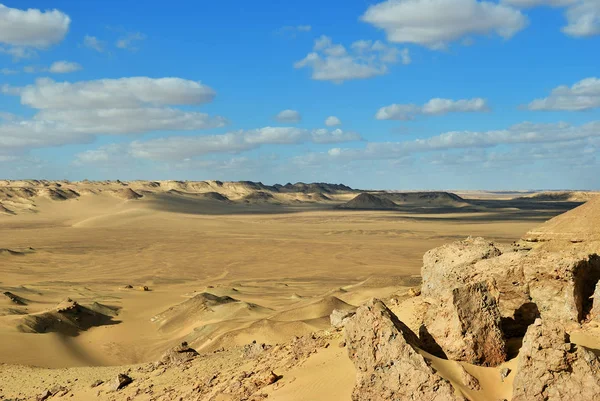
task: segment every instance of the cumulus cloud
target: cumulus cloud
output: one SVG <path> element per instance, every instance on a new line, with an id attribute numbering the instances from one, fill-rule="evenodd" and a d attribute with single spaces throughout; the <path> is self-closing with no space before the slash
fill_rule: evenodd
<path id="1" fill-rule="evenodd" d="M 595 77 L 591 77 L 582 80 L 569 87 L 565 85 L 560 86 L 552 90 L 550 96 L 532 101 L 527 107 L 529 110 L 542 111 L 554 111 L 558 110 L 567 111 L 583 111 L 600 108 L 600 79 Z"/>
<path id="2" fill-rule="evenodd" d="M 305 142 L 324 143 L 335 143 L 360 140 L 360 136 L 356 133 L 344 132 L 338 129 L 331 131 L 324 129 L 312 130 L 290 127 L 266 127 L 258 129 L 243 131 L 243 130 L 216 135 L 190 136 L 180 136 L 154 139 L 146 141 L 136 141 L 131 143 L 131 153 L 134 157 L 155 160 L 183 160 L 213 153 L 236 153 L 251 150 L 267 144 L 296 144 Z"/>
<path id="3" fill-rule="evenodd" d="M 399 43 L 413 43 L 435 49 L 443 49 L 451 42 L 473 35 L 488 35 L 494 33 L 506 39 L 510 38 L 527 26 L 528 20 L 520 11 L 506 5 L 483 1 L 471 0 L 388 0 L 369 7 L 360 19 L 385 31 L 390 42 Z"/>
<path id="4" fill-rule="evenodd" d="M 408 49 L 401 50 L 387 45 L 379 41 L 360 40 L 353 43 L 349 52 L 342 44 L 333 44 L 331 37 L 322 36 L 315 41 L 313 52 L 294 64 L 295 69 L 310 68 L 312 72 L 312 79 L 331 81 L 338 83 L 348 80 L 369 78 L 388 73 L 389 65 L 397 63 L 399 57 L 404 65 L 411 62 Z"/>
<path id="5" fill-rule="evenodd" d="M 344 131 L 338 128 L 331 131 L 329 131 L 326 129 L 317 129 L 312 132 L 312 142 L 319 144 L 326 144 L 348 142 L 354 141 L 358 141 L 362 140 L 361 136 L 358 133 L 350 131 Z"/>
<path id="6" fill-rule="evenodd" d="M 24 59 L 29 59 L 33 58 L 38 54 L 30 48 L 22 47 L 4 47 L 0 46 L 0 53 L 10 55 L 15 62 Z"/>
<path id="7" fill-rule="evenodd" d="M 69 73 L 77 71 L 82 70 L 82 66 L 78 63 L 66 61 L 56 61 L 49 67 L 48 71 L 52 73 L 62 74 L 65 73 Z"/>
<path id="8" fill-rule="evenodd" d="M 565 8 L 565 17 L 568 23 L 561 28 L 562 32 L 572 37 L 588 37 L 600 34 L 600 1 L 596 0 L 504 0 L 505 3 L 518 7 L 529 8 L 529 7 L 548 6 L 558 8 Z"/>
<path id="9" fill-rule="evenodd" d="M 21 103 L 39 110 L 32 119 L 14 119 L 8 123 L 0 124 L 0 148 L 34 148 L 61 145 L 71 143 L 87 143 L 99 134 L 135 134 L 156 131 L 178 130 L 183 131 L 206 129 L 220 127 L 226 124 L 226 120 L 222 117 L 168 107 L 172 105 L 194 105 L 209 102 L 214 98 L 215 92 L 210 88 L 198 82 L 175 78 L 160 78 L 135 77 L 129 78 L 74 82 L 56 82 L 47 78 L 37 80 L 35 84 L 20 88 L 4 85 L 0 88 L 0 92 L 21 97 Z"/>
<path id="10" fill-rule="evenodd" d="M 177 78 L 164 78 L 133 77 L 129 78 L 108 79 L 74 82 L 57 82 L 46 78 L 37 80 L 35 84 L 24 87 L 21 93 L 21 100 L 24 105 L 39 109 L 82 109 L 105 108 L 134 108 L 146 105 L 190 105 L 207 103 L 212 101 L 216 95 L 213 89 L 199 82 Z"/>
<path id="11" fill-rule="evenodd" d="M 463 149 L 479 149 L 492 148 L 503 145 L 561 144 L 596 140 L 600 143 L 600 121 L 594 121 L 578 126 L 574 126 L 566 123 L 544 124 L 538 124 L 527 122 L 515 125 L 506 129 L 487 131 L 452 131 L 428 138 L 401 142 L 368 142 L 364 148 L 356 149 L 333 148 L 325 153 L 312 153 L 296 158 L 295 162 L 299 164 L 324 164 L 334 160 L 343 161 L 396 159 L 422 153 L 435 152 L 442 152 Z"/>
<path id="12" fill-rule="evenodd" d="M 10 8 L 0 4 L 0 42 L 11 46 L 22 47 L 32 47 L 40 49 L 44 49 L 49 47 L 62 41 L 69 30 L 69 26 L 71 21 L 69 16 L 58 10 L 54 10 L 42 11 L 38 9 L 31 9 L 23 10 L 14 8 Z"/>
<path id="13" fill-rule="evenodd" d="M 97 37 L 88 35 L 85 35 L 84 38 L 83 45 L 86 47 L 94 50 L 101 53 L 105 51 L 106 49 L 106 42 L 98 39 Z"/>
<path id="14" fill-rule="evenodd" d="M 596 35 L 600 35 L 600 1 L 596 0 L 585 0 L 576 3 L 573 5 L 568 7 L 565 13 L 568 24 L 561 29 L 566 34 L 573 37 L 587 37 Z"/>
<path id="15" fill-rule="evenodd" d="M 131 32 L 122 37 L 118 39 L 115 45 L 118 48 L 131 51 L 136 51 L 139 49 L 135 43 L 142 41 L 146 39 L 146 35 L 139 32 Z"/>
<path id="16" fill-rule="evenodd" d="M 338 117 L 334 116 L 328 116 L 325 121 L 325 125 L 329 127 L 341 125 L 342 123 L 340 119 Z"/>
<path id="17" fill-rule="evenodd" d="M 297 123 L 301 121 L 301 116 L 299 112 L 295 110 L 287 109 L 278 113 L 275 117 L 276 120 L 283 123 Z"/>
<path id="18" fill-rule="evenodd" d="M 381 120 L 409 120 L 413 119 L 418 115 L 441 115 L 449 113 L 464 112 L 485 112 L 490 110 L 485 99 L 479 98 L 454 100 L 450 99 L 433 98 L 422 106 L 418 106 L 413 104 L 394 104 L 380 108 L 376 114 L 376 119 Z"/>

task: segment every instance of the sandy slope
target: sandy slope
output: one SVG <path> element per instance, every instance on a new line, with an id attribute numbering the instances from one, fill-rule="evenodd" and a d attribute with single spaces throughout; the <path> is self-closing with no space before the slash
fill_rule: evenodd
<path id="1" fill-rule="evenodd" d="M 58 200 L 51 190 L 24 202 L 16 215 L 0 215 L 0 248 L 13 251 L 0 253 L 0 293 L 8 291 L 27 300 L 21 306 L 0 295 L 0 363 L 71 369 L 65 370 L 42 370 L 6 365 L 0 366 L 0 397 L 14 397 L 31 383 L 29 396 L 38 394 L 50 383 L 69 383 L 74 399 L 88 400 L 98 395 L 88 387 L 93 380 L 108 378 L 128 368 L 120 366 L 155 361 L 166 349 L 185 340 L 198 350 L 212 355 L 193 366 L 206 372 L 221 369 L 228 353 L 211 353 L 219 349 L 232 350 L 256 340 L 270 344 L 287 343 L 296 336 L 329 331 L 328 315 L 335 308 L 350 308 L 372 297 L 404 299 L 407 289 L 417 284 L 423 252 L 446 242 L 475 234 L 503 243 L 511 243 L 548 216 L 546 211 L 516 219 L 513 212 L 421 214 L 403 212 L 351 211 L 334 210 L 333 206 L 356 196 L 355 192 L 325 193 L 326 198 L 295 192 L 273 192 L 280 205 L 263 199 L 249 205 L 240 200 L 265 189 L 227 183 L 160 183 L 169 192 L 155 194 L 153 182 L 136 182 L 130 188 L 142 197 L 117 191 L 116 184 L 81 184 L 72 198 L 62 186 L 65 199 Z M 277 387 L 264 390 L 273 399 L 348 400 L 354 378 L 353 368 L 339 344 L 339 332 L 330 341 L 332 346 L 320 349 L 301 365 L 282 365 L 283 380 Z M 26 316 L 52 313 L 67 296 L 86 308 L 96 303 L 119 309 L 117 315 L 98 326 L 71 332 L 23 333 L 20 329 Z M 495 371 L 476 372 L 486 393 L 502 398 L 505 391 Z M 155 379 L 156 385 L 186 383 L 183 372 L 167 372 Z M 451 378 L 456 367 L 446 361 L 433 361 L 441 372 Z M 397 314 L 409 324 L 413 311 L 406 302 Z M 199 191 L 224 194 L 231 202 L 214 195 L 197 196 Z M 22 191 L 23 187 L 11 182 L 11 191 Z M 475 394 L 473 400 L 489 399 Z"/>

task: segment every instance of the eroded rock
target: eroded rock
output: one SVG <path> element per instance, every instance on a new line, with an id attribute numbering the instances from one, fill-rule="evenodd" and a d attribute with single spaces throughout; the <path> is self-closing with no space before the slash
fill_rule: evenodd
<path id="1" fill-rule="evenodd" d="M 119 373 L 117 377 L 112 381 L 111 386 L 112 390 L 117 391 L 127 386 L 133 382 L 132 378 L 125 374 L 121 373 Z"/>
<path id="2" fill-rule="evenodd" d="M 413 400 L 465 400 L 462 396 L 456 395 L 454 389 L 450 383 L 435 373 L 425 360 L 415 349 L 419 344 L 419 338 L 387 308 L 381 301 L 373 299 L 357 309 L 355 316 L 349 319 L 345 327 L 345 337 L 348 349 L 348 354 L 357 369 L 356 383 L 352 395 L 353 401 Z"/>
<path id="3" fill-rule="evenodd" d="M 505 342 L 501 326 L 501 318 L 496 299 L 492 294 L 496 290 L 492 283 L 481 282 L 455 288 L 445 297 L 430 306 L 425 317 L 425 326 L 428 333 L 449 359 L 485 366 L 496 366 L 506 360 Z M 425 349 L 435 354 L 438 349 L 430 349 L 431 344 L 425 344 Z"/>
<path id="4" fill-rule="evenodd" d="M 170 364 L 179 365 L 188 362 L 192 360 L 199 355 L 197 351 L 190 347 L 187 342 L 183 342 L 179 345 L 167 351 L 161 358 L 160 362 L 164 364 Z"/>
<path id="5" fill-rule="evenodd" d="M 584 348 L 571 343 L 569 337 L 559 322 L 547 319 L 539 319 L 527 330 L 518 359 L 518 364 L 513 386 L 513 401 L 559 401 L 566 400 L 589 401 L 597 400 L 600 393 L 600 361 L 595 354 Z"/>
<path id="6" fill-rule="evenodd" d="M 347 321 L 348 318 L 352 317 L 355 313 L 355 311 L 347 310 L 346 310 L 337 309 L 333 310 L 330 316 L 330 321 L 332 326 L 336 328 L 339 328 L 344 326 Z"/>

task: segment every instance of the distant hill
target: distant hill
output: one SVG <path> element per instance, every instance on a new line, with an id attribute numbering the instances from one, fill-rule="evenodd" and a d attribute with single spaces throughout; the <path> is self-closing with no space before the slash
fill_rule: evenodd
<path id="1" fill-rule="evenodd" d="M 339 208 L 344 209 L 367 210 L 392 210 L 397 208 L 397 204 L 390 200 L 386 198 L 375 195 L 368 193 L 362 193 L 357 196 L 351 200 L 339 206 Z"/>
<path id="2" fill-rule="evenodd" d="M 381 197 L 388 199 L 400 206 L 405 205 L 409 206 L 428 207 L 445 207 L 449 206 L 456 207 L 470 206 L 469 202 L 454 193 L 439 191 L 427 192 L 389 192 L 377 194 Z"/>
<path id="3" fill-rule="evenodd" d="M 575 191 L 546 191 L 542 192 L 536 193 L 526 196 L 514 198 L 514 200 L 521 200 L 544 201 L 558 201 L 581 202 L 585 202 L 599 195 L 599 192 Z"/>

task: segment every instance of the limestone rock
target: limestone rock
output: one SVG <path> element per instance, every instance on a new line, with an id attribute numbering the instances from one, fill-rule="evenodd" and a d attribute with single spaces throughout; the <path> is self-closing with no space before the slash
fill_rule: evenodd
<path id="1" fill-rule="evenodd" d="M 381 301 L 373 299 L 357 309 L 356 315 L 349 319 L 345 327 L 345 338 L 347 343 L 349 356 L 357 369 L 357 379 L 352 396 L 352 401 L 417 400 L 441 401 L 464 400 L 462 396 L 456 394 L 451 384 L 435 373 L 425 360 L 415 349 L 419 344 L 419 338 L 387 308 Z"/>
<path id="2" fill-rule="evenodd" d="M 423 265 L 421 273 L 423 281 L 421 289 L 422 295 L 426 297 L 435 297 L 442 293 L 447 289 L 452 289 L 458 284 L 465 284 L 464 280 L 469 267 L 480 260 L 492 258 L 502 254 L 501 250 L 497 248 L 494 244 L 480 237 L 476 238 L 469 237 L 466 240 L 453 242 L 430 250 L 423 255 Z"/>
<path id="3" fill-rule="evenodd" d="M 539 251 L 528 254 L 524 267 L 524 274 L 529 286 L 530 296 L 538 308 L 542 318 L 557 320 L 564 322 L 579 322 L 585 319 L 592 309 L 592 302 L 590 298 L 593 294 L 596 284 L 600 278 L 600 257 L 596 255 L 586 255 L 564 252 L 553 252 Z"/>
<path id="4" fill-rule="evenodd" d="M 590 313 L 590 319 L 596 321 L 600 324 L 600 280 L 596 285 L 594 293 L 592 297 L 592 305 L 593 305 L 592 309 Z"/>
<path id="5" fill-rule="evenodd" d="M 350 310 L 344 310 L 337 309 L 333 310 L 330 316 L 330 321 L 332 326 L 336 328 L 339 328 L 344 326 L 347 321 L 347 319 L 355 314 L 355 312 Z"/>
<path id="6" fill-rule="evenodd" d="M 466 371 L 462 365 L 459 365 L 461 379 L 464 385 L 468 388 L 474 391 L 480 391 L 481 387 L 479 382 L 477 378 L 476 378 L 468 372 Z"/>
<path id="7" fill-rule="evenodd" d="M 188 362 L 192 360 L 199 355 L 197 351 L 188 346 L 188 342 L 184 342 L 180 345 L 175 347 L 167 351 L 161 358 L 160 362 L 164 364 L 172 364 L 177 365 L 182 364 Z"/>
<path id="8" fill-rule="evenodd" d="M 523 345 L 519 354 L 517 370 L 513 385 L 513 401 L 559 401 L 566 400 L 589 401 L 597 400 L 600 393 L 600 361 L 594 353 L 569 342 L 569 337 L 560 323 L 546 319 L 539 319 L 529 327 L 523 341 Z"/>
<path id="9" fill-rule="evenodd" d="M 125 374 L 119 373 L 117 377 L 112 381 L 111 386 L 114 391 L 117 391 L 127 386 L 134 381 L 129 376 Z"/>
<path id="10" fill-rule="evenodd" d="M 481 282 L 456 288 L 446 297 L 431 305 L 427 312 L 425 319 L 425 326 L 428 333 L 449 359 L 485 366 L 496 366 L 505 361 L 506 357 L 504 336 L 501 327 L 501 318 L 496 299 L 489 290 L 496 291 L 492 283 Z"/>

